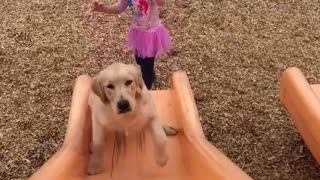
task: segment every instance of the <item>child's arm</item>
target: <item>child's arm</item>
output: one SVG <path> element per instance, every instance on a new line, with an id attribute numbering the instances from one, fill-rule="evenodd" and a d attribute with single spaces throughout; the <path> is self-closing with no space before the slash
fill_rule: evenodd
<path id="1" fill-rule="evenodd" d="M 105 5 L 96 1 L 93 1 L 92 8 L 91 7 L 91 12 L 100 12 L 110 14 L 119 14 L 123 11 L 121 10 L 120 12 L 118 5 L 118 4 L 109 5 Z"/>
<path id="2" fill-rule="evenodd" d="M 161 7 L 165 6 L 166 2 L 166 0 L 154 0 L 155 4 L 160 7 Z"/>

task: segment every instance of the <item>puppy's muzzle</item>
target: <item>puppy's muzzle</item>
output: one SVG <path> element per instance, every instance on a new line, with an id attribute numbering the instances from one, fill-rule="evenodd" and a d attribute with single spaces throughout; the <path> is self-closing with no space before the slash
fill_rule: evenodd
<path id="1" fill-rule="evenodd" d="M 118 111 L 118 113 L 121 114 L 126 113 L 131 111 L 131 109 L 130 104 L 128 100 L 123 99 L 121 100 L 117 103 Z"/>

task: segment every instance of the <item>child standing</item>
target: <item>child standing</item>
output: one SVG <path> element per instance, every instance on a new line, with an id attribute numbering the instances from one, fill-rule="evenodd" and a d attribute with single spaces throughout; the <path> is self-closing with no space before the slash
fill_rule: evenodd
<path id="1" fill-rule="evenodd" d="M 119 14 L 125 11 L 129 6 L 130 13 L 132 17 L 132 24 L 129 31 L 126 44 L 128 48 L 134 52 L 135 58 L 138 65 L 140 65 L 143 79 L 148 89 L 151 89 L 152 85 L 156 78 L 154 67 L 156 58 L 169 50 L 173 47 L 170 36 L 168 31 L 161 22 L 159 15 L 159 7 L 163 7 L 165 4 L 165 0 L 119 0 L 116 4 L 107 6 L 97 2 L 93 2 L 91 10 L 93 12 L 101 12 L 111 14 Z"/>

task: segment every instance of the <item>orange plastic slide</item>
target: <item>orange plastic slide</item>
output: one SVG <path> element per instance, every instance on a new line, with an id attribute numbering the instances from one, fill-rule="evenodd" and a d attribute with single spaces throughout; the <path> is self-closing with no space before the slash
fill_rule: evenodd
<path id="1" fill-rule="evenodd" d="M 169 156 L 169 160 L 166 166 L 161 168 L 156 165 L 153 159 L 152 152 L 152 147 L 146 133 L 145 135 L 146 139 L 144 148 L 140 146 L 141 142 L 141 138 L 137 137 L 128 137 L 124 146 L 115 143 L 111 136 L 106 149 L 105 169 L 103 173 L 95 176 L 87 176 L 86 171 L 88 162 L 89 150 L 88 151 L 91 125 L 90 115 L 84 118 L 83 122 L 78 122 L 74 120 L 69 121 L 65 142 L 61 149 L 42 166 L 30 179 L 35 180 L 47 180 L 54 179 L 65 180 L 70 179 L 107 180 L 111 179 L 122 180 L 193 180 L 252 180 L 249 176 L 237 166 L 215 147 L 207 141 L 202 130 L 197 110 L 187 75 L 183 72 L 175 72 L 172 77 L 173 86 L 170 90 L 151 91 L 161 117 L 164 122 L 176 126 L 179 130 L 178 136 L 173 137 L 169 137 L 168 148 Z M 76 82 L 74 94 L 81 88 L 77 86 L 83 81 L 91 82 L 91 77 L 82 78 Z M 72 102 L 72 105 L 78 106 L 79 102 Z M 88 85 L 82 88 L 90 88 Z"/>
<path id="2" fill-rule="evenodd" d="M 284 105 L 301 135 L 303 139 L 313 155 L 319 164 L 320 162 L 320 98 L 320 84 L 311 85 L 309 84 L 301 71 L 298 68 L 292 67 L 286 70 L 283 74 L 280 83 L 280 95 L 281 103 Z"/>

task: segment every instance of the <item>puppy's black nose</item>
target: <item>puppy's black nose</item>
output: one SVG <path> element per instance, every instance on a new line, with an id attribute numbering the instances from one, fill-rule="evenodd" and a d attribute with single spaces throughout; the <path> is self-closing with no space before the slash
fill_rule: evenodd
<path id="1" fill-rule="evenodd" d="M 130 105 L 128 100 L 120 100 L 117 104 L 118 108 L 120 113 L 125 113 L 129 111 L 130 111 Z"/>

